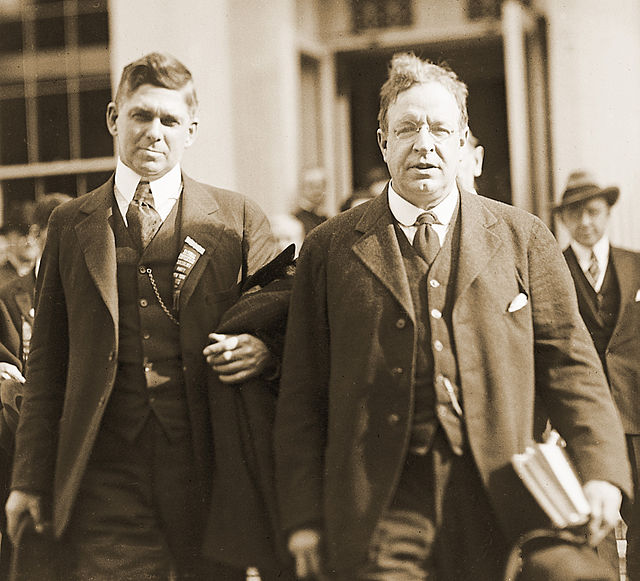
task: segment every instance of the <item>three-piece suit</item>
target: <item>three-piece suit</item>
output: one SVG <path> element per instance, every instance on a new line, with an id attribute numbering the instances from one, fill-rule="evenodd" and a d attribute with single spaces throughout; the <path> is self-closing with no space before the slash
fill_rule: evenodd
<path id="1" fill-rule="evenodd" d="M 640 578 L 640 504 L 637 500 L 640 489 L 640 253 L 620 248 L 610 247 L 609 259 L 601 289 L 596 292 L 583 272 L 573 251 L 570 246 L 563 252 L 575 283 L 580 312 L 591 335 L 605 370 L 613 397 L 621 417 L 624 430 L 627 437 L 627 447 L 632 470 L 636 502 L 631 506 L 623 506 L 623 515 L 628 524 L 627 539 L 627 568 L 630 579 Z"/>
<path id="2" fill-rule="evenodd" d="M 210 394 L 222 386 L 201 353 L 226 310 L 240 297 L 240 283 L 274 257 L 275 250 L 268 222 L 260 209 L 245 196 L 201 184 L 184 175 L 182 195 L 145 250 L 136 251 L 114 199 L 114 178 L 99 188 L 53 211 L 37 284 L 37 308 L 22 415 L 17 437 L 12 488 L 41 494 L 50 507 L 55 539 L 73 538 L 79 544 L 95 533 L 91 513 L 98 510 L 105 521 L 139 508 L 128 506 L 128 496 L 114 498 L 114 507 L 92 504 L 95 493 L 108 484 L 120 495 L 119 473 L 126 479 L 137 478 L 138 471 L 152 469 L 158 480 L 148 494 L 162 506 L 161 517 L 176 526 L 175 544 L 189 543 L 195 559 L 207 519 L 226 498 L 211 498 L 215 469 L 214 442 L 225 439 L 211 422 Z M 131 547 L 110 546 L 107 525 L 96 556 L 97 567 L 113 558 L 136 565 Z M 195 258 L 181 283 L 176 275 L 177 257 L 186 249 Z M 153 466 L 137 466 L 138 453 L 152 447 Z M 136 570 L 124 568 L 135 578 Z"/>
<path id="3" fill-rule="evenodd" d="M 517 209 L 474 194 L 461 192 L 457 217 L 458 237 L 447 280 L 429 275 L 422 289 L 442 303 L 417 310 L 398 227 L 392 215 L 386 194 L 337 216 L 310 232 L 299 258 L 290 310 L 276 423 L 276 474 L 281 515 L 286 531 L 320 526 L 330 570 L 346 572 L 357 570 L 369 557 L 374 530 L 394 499 L 407 464 L 417 401 L 416 370 L 420 365 L 418 336 L 428 337 L 435 390 L 432 414 L 448 437 L 447 416 L 454 412 L 441 383 L 455 395 L 462 412 L 465 443 L 451 447 L 471 461 L 507 539 L 530 526 L 510 463 L 513 454 L 522 452 L 532 439 L 535 395 L 543 398 L 553 422 L 567 441 L 581 478 L 608 480 L 628 492 L 630 486 L 623 432 L 596 353 L 578 311 L 571 278 L 555 239 L 538 218 Z M 450 380 L 439 374 L 446 368 Z M 476 570 L 475 578 L 488 578 Z"/>

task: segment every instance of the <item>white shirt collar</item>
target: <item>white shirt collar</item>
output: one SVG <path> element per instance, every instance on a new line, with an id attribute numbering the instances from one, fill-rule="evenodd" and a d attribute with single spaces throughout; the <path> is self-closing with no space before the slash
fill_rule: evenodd
<path id="1" fill-rule="evenodd" d="M 412 244 L 416 229 L 415 222 L 418 216 L 426 211 L 412 204 L 395 192 L 391 183 L 389 183 L 388 192 L 388 201 L 391 212 Z M 459 192 L 455 182 L 450 191 L 443 200 L 428 210 L 435 214 L 439 220 L 439 224 L 434 224 L 433 229 L 438 235 L 441 244 L 443 244 L 450 223 L 457 206 L 459 196 Z"/>
<path id="2" fill-rule="evenodd" d="M 599 265 L 599 276 L 594 287 L 596 291 L 599 291 L 603 282 L 609 258 L 610 242 L 608 236 L 604 235 L 592 248 L 583 245 L 574 240 L 571 241 L 571 247 L 575 254 L 581 269 L 586 272 L 590 266 L 592 250 Z"/>
<path id="3" fill-rule="evenodd" d="M 149 183 L 154 199 L 155 208 L 164 222 L 180 195 L 182 188 L 182 174 L 180 164 L 176 164 L 169 172 L 160 178 Z M 141 177 L 118 158 L 115 174 L 115 185 L 114 192 L 119 209 L 126 223 L 126 215 L 127 209 L 134 196 L 136 189 Z"/>

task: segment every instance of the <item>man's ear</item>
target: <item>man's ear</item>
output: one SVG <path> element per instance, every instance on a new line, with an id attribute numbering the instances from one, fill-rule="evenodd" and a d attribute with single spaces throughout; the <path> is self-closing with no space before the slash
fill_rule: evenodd
<path id="1" fill-rule="evenodd" d="M 109 133 L 113 136 L 117 136 L 117 126 L 116 122 L 118 114 L 117 111 L 117 107 L 114 102 L 110 102 L 107 107 L 106 114 L 106 122 Z"/>
<path id="2" fill-rule="evenodd" d="M 480 145 L 477 145 L 474 151 L 474 176 L 478 177 L 482 174 L 484 155 L 484 147 Z"/>
<path id="3" fill-rule="evenodd" d="M 387 137 L 383 133 L 380 127 L 377 131 L 377 138 L 378 144 L 382 154 L 384 160 L 386 161 L 387 141 Z"/>
<path id="4" fill-rule="evenodd" d="M 460 147 L 462 150 L 466 144 L 469 137 L 469 129 L 466 125 L 464 129 L 461 133 L 460 138 Z"/>
<path id="5" fill-rule="evenodd" d="M 196 116 L 191 121 L 188 130 L 187 139 L 186 137 L 185 147 L 190 147 L 195 141 L 197 135 L 199 120 Z"/>

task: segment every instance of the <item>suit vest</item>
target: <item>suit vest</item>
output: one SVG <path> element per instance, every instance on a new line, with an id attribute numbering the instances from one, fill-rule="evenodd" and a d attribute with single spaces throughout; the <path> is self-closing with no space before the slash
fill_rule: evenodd
<path id="1" fill-rule="evenodd" d="M 170 440 L 175 441 L 188 435 L 190 427 L 184 387 L 179 330 L 178 325 L 166 314 L 155 291 L 168 309 L 172 306 L 172 274 L 180 248 L 180 200 L 162 224 L 153 239 L 140 255 L 131 239 L 117 205 L 114 202 L 113 223 L 116 246 L 119 320 L 119 340 L 118 369 L 114 387 L 103 421 L 104 428 L 116 431 L 131 442 L 137 437 L 150 415 L 154 416 Z"/>
<path id="2" fill-rule="evenodd" d="M 442 426 L 453 451 L 459 455 L 463 453 L 464 433 L 456 358 L 450 333 L 454 283 L 459 243 L 459 230 L 456 211 L 443 245 L 430 268 L 416 252 L 397 225 L 396 230 L 411 292 L 416 320 L 417 332 L 415 375 L 415 400 L 410 447 L 414 453 L 425 454 L 430 449 L 438 426 Z"/>
<path id="3" fill-rule="evenodd" d="M 582 271 L 574 255 L 575 263 L 571 265 L 571 271 L 573 275 L 577 293 L 580 313 L 589 331 L 606 373 L 608 376 L 606 361 L 606 351 L 616 325 L 620 307 L 620 292 L 618 280 L 612 258 L 610 253 L 609 259 L 602 286 L 599 292 L 595 291 Z"/>

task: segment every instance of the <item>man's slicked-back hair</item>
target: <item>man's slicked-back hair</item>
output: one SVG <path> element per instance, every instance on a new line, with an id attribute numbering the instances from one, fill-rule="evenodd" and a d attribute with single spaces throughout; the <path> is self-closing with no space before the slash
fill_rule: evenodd
<path id="1" fill-rule="evenodd" d="M 147 84 L 168 89 L 182 91 L 192 115 L 196 114 L 198 103 L 195 87 L 191 73 L 187 67 L 169 53 L 152 52 L 129 64 L 124 68 L 122 74 L 115 98 L 116 105 L 120 105 L 123 99 L 132 93 L 142 85 Z"/>
<path id="2" fill-rule="evenodd" d="M 389 77 L 382 87 L 380 93 L 380 107 L 378 117 L 379 127 L 385 136 L 388 131 L 388 121 L 387 117 L 389 108 L 396 100 L 400 93 L 409 89 L 416 84 L 424 84 L 432 82 L 440 83 L 450 92 L 457 102 L 460 113 L 460 129 L 466 128 L 468 122 L 467 103 L 468 90 L 466 84 L 458 78 L 455 72 L 444 65 L 438 65 L 428 60 L 424 60 L 411 53 L 397 53 L 392 58 L 389 70 Z"/>

